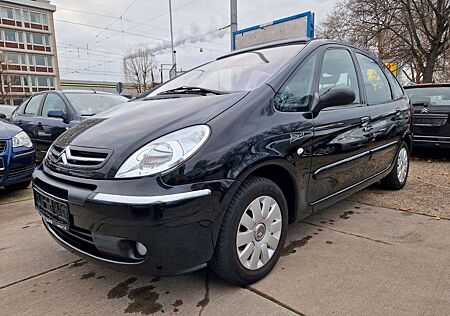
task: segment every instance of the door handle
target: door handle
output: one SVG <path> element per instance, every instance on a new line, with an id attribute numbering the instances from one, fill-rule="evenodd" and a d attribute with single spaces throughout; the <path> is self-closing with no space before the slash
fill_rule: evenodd
<path id="1" fill-rule="evenodd" d="M 363 117 L 362 116 L 361 121 L 362 126 L 364 126 L 368 125 L 370 121 L 370 117 Z"/>

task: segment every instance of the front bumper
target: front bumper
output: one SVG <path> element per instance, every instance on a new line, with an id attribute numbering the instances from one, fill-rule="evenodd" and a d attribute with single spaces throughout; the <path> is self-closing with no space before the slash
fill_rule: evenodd
<path id="1" fill-rule="evenodd" d="M 125 180 L 97 180 L 76 178 L 54 173 L 42 166 L 33 173 L 33 187 L 35 191 L 67 204 L 70 212 L 70 223 L 68 231 L 44 220 L 45 225 L 50 234 L 64 247 L 82 257 L 115 267 L 119 266 L 135 273 L 143 273 L 157 275 L 171 275 L 186 272 L 200 267 L 212 258 L 215 243 L 227 201 L 226 196 L 234 182 L 227 180 L 216 181 L 171 187 L 163 184 L 159 178 L 149 178 Z M 145 256 L 141 256 L 136 250 L 136 242 L 142 243 L 149 250 Z"/>
<path id="2" fill-rule="evenodd" d="M 413 146 L 428 147 L 449 148 L 450 148 L 450 137 L 446 136 L 442 136 L 422 135 L 414 135 L 413 138 Z"/>
<path id="3" fill-rule="evenodd" d="M 0 186 L 5 186 L 23 182 L 30 180 L 33 171 L 35 167 L 35 153 L 34 149 L 24 147 L 12 148 L 12 140 L 7 140 L 5 149 L 0 155 Z"/>

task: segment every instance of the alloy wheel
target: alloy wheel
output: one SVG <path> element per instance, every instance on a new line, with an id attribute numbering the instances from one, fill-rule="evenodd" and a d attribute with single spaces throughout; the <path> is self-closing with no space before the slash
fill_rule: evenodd
<path id="1" fill-rule="evenodd" d="M 282 229 L 282 214 L 278 203 L 271 196 L 260 196 L 250 203 L 244 212 L 240 220 L 237 232 L 236 241 L 236 249 L 239 260 L 246 269 L 252 270 L 256 270 L 261 268 L 269 262 L 276 250 L 280 240 Z"/>
<path id="2" fill-rule="evenodd" d="M 407 175 L 409 162 L 408 155 L 406 148 L 401 148 L 401 149 L 398 155 L 397 168 L 397 176 L 400 183 L 404 183 L 405 180 Z"/>

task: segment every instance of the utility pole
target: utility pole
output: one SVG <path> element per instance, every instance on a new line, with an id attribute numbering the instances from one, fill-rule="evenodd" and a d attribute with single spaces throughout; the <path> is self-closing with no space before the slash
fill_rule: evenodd
<path id="1" fill-rule="evenodd" d="M 174 71 L 176 74 L 176 60 L 174 48 L 173 31 L 172 11 L 172 9 L 171 0 L 169 0 L 169 7 L 170 25 L 171 45 L 172 55 L 172 62 Z"/>
<path id="2" fill-rule="evenodd" d="M 237 0 L 230 0 L 230 20 L 231 38 L 231 49 L 233 49 L 233 32 L 237 31 Z"/>

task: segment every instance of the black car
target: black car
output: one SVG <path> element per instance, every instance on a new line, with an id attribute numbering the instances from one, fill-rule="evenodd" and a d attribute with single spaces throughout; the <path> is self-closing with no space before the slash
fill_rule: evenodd
<path id="1" fill-rule="evenodd" d="M 406 86 L 405 90 L 409 97 L 414 109 L 413 130 L 413 138 L 414 146 L 427 147 L 450 148 L 450 84 L 417 84 L 419 85 Z"/>
<path id="2" fill-rule="evenodd" d="M 141 101 L 135 101 L 132 108 L 120 108 L 84 121 L 64 134 L 53 144 L 46 159 L 33 175 L 35 202 L 49 232 L 61 245 L 83 257 L 114 266 L 127 267 L 133 273 L 143 272 L 158 275 L 168 275 L 191 271 L 207 265 L 221 277 L 235 284 L 249 284 L 265 276 L 275 265 L 285 242 L 288 223 L 298 220 L 380 180 L 388 188 L 401 190 L 407 179 L 411 141 L 411 110 L 408 98 L 392 74 L 371 55 L 351 46 L 327 40 L 294 40 L 269 43 L 233 52 L 192 70 L 157 88 Z"/>
<path id="3" fill-rule="evenodd" d="M 36 157 L 38 161 L 42 160 L 51 144 L 55 140 L 65 131 L 86 118 L 111 108 L 117 105 L 129 101 L 125 97 L 114 94 L 101 92 L 76 90 L 72 91 L 64 90 L 66 91 L 48 91 L 36 94 L 31 97 L 19 106 L 19 107 L 12 115 L 10 120 L 14 123 L 22 128 L 30 137 L 36 149 Z"/>
<path id="4" fill-rule="evenodd" d="M 34 151 L 32 143 L 27 134 L 20 128 L 4 120 L 0 119 L 0 186 L 4 187 L 8 190 L 18 190 L 27 188 L 30 184 L 31 180 L 31 176 L 35 166 L 34 159 Z"/>

